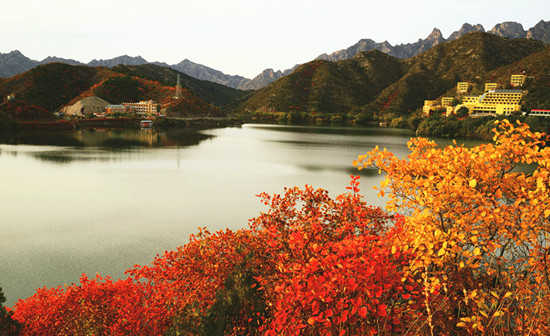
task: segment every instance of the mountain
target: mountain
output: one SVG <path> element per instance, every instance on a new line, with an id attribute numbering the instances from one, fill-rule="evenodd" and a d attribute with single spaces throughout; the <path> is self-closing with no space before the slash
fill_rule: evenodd
<path id="1" fill-rule="evenodd" d="M 264 112 L 305 112 L 324 113 L 347 112 L 355 108 L 366 104 L 374 99 L 383 89 L 403 76 L 407 66 L 406 62 L 376 50 L 360 53 L 349 59 L 336 62 L 317 60 L 299 66 L 295 71 L 263 88 L 253 92 L 230 106 L 233 111 Z"/>
<path id="2" fill-rule="evenodd" d="M 448 41 L 452 41 L 462 37 L 467 34 L 473 32 L 477 31 L 481 32 L 485 32 L 485 30 L 483 26 L 479 24 L 473 25 L 472 25 L 468 23 L 464 23 L 462 27 L 459 30 L 452 33 L 447 40 Z"/>
<path id="3" fill-rule="evenodd" d="M 445 94 L 455 94 L 456 82 L 467 81 L 480 88 L 485 81 L 494 81 L 501 70 L 502 83 L 509 81 L 510 75 L 520 73 L 528 69 L 540 80 L 539 86 L 549 92 L 550 78 L 549 66 L 541 66 L 539 71 L 536 66 L 525 67 L 511 66 L 535 54 L 549 55 L 550 47 L 532 39 L 508 39 L 492 34 L 474 31 L 452 41 L 440 43 L 426 51 L 408 59 L 397 58 L 375 49 L 367 52 L 360 52 L 351 58 L 333 62 L 318 60 L 304 64 L 289 75 L 274 82 L 262 89 L 253 92 L 230 106 L 232 110 L 252 113 L 277 112 L 307 112 L 311 114 L 329 115 L 362 114 L 388 119 L 396 115 L 411 113 L 423 105 L 424 100 L 437 98 Z M 539 57 L 537 65 L 543 64 L 544 60 L 550 61 L 550 57 Z M 434 32 L 432 42 L 438 41 L 438 34 Z"/>
<path id="4" fill-rule="evenodd" d="M 38 62 L 30 59 L 17 50 L 16 50 L 9 53 L 5 54 L 0 53 L 0 77 L 8 78 L 14 76 L 18 74 L 26 71 L 40 64 Z"/>
<path id="5" fill-rule="evenodd" d="M 317 57 L 317 59 L 336 61 L 349 58 L 360 52 L 376 49 L 395 57 L 406 59 L 417 55 L 437 45 L 447 41 L 453 41 L 471 32 L 485 32 L 484 28 L 481 24 L 472 25 L 466 22 L 459 30 L 454 32 L 446 39 L 442 35 L 440 30 L 435 28 L 426 39 L 420 39 L 414 43 L 402 44 L 393 46 L 386 41 L 379 43 L 369 39 L 365 39 L 348 48 L 328 54 L 323 54 Z M 502 37 L 511 38 L 530 38 L 549 43 L 550 37 L 550 21 L 546 22 L 541 20 L 537 25 L 527 31 L 524 30 L 521 24 L 514 22 L 505 22 L 497 24 L 489 33 Z"/>
<path id="6" fill-rule="evenodd" d="M 186 59 L 177 64 L 169 65 L 163 62 L 149 62 L 139 56 L 135 57 L 126 55 L 106 60 L 93 60 L 86 65 L 112 67 L 119 65 L 141 65 L 150 63 L 160 66 L 170 67 L 195 78 L 208 81 L 243 90 L 256 90 L 287 75 L 297 68 L 297 66 L 284 71 L 275 71 L 271 69 L 267 69 L 254 78 L 250 79 L 236 75 L 228 75 L 220 71 L 190 61 Z M 392 46 L 388 41 L 376 42 L 370 39 L 362 39 L 352 46 L 329 54 L 322 54 L 316 58 L 320 60 L 338 61 L 350 58 L 360 52 L 376 49 L 395 57 L 406 59 L 412 57 L 446 41 L 453 41 L 471 32 L 484 32 L 485 30 L 481 24 L 473 25 L 466 23 L 458 31 L 453 32 L 446 40 L 442 35 L 441 31 L 436 28 L 424 39 L 420 39 L 416 42 Z M 38 65 L 53 62 L 60 62 L 75 65 L 81 65 L 82 63 L 72 60 L 55 57 L 49 57 L 39 62 L 27 58 L 18 51 L 13 51 L 7 54 L 0 53 L 0 77 L 8 78 L 28 70 Z M 541 21 L 525 32 L 521 24 L 513 22 L 504 22 L 498 24 L 489 32 L 501 37 L 516 38 L 521 38 L 525 37 L 550 43 L 550 21 Z"/>
<path id="7" fill-rule="evenodd" d="M 53 56 L 48 56 L 48 57 L 41 61 L 40 64 L 58 63 L 62 63 L 72 65 L 84 65 L 84 64 L 78 61 L 70 59 L 61 58 Z"/>
<path id="8" fill-rule="evenodd" d="M 422 106 L 425 99 L 435 99 L 446 93 L 453 92 L 457 82 L 466 81 L 481 86 L 486 81 L 494 80 L 486 76 L 497 69 L 514 63 L 534 53 L 544 50 L 545 46 L 542 42 L 528 39 L 505 39 L 489 33 L 475 32 L 466 35 L 459 39 L 441 44 L 408 60 L 410 67 L 405 75 L 397 81 L 384 89 L 376 99 L 365 108 L 381 117 L 404 113 L 409 113 Z M 512 73 L 507 73 L 508 80 Z"/>
<path id="9" fill-rule="evenodd" d="M 203 100 L 216 106 L 222 107 L 243 96 L 247 93 L 246 91 L 234 89 L 224 85 L 205 80 L 201 80 L 178 71 L 172 68 L 150 64 L 145 64 L 141 65 L 117 65 L 110 70 L 121 73 L 126 75 L 139 77 L 153 81 L 157 81 L 162 85 L 172 87 L 176 87 L 178 74 L 180 75 L 180 85 L 185 88 L 194 93 Z"/>
<path id="10" fill-rule="evenodd" d="M 489 32 L 500 37 L 510 38 L 514 39 L 521 38 L 525 38 L 527 33 L 523 28 L 523 27 L 520 23 L 512 22 L 505 22 L 497 24 L 496 26 Z"/>
<path id="11" fill-rule="evenodd" d="M 87 65 L 92 66 L 100 66 L 111 67 L 116 66 L 121 64 L 128 65 L 141 65 L 150 63 L 141 57 L 142 56 L 133 57 L 126 55 L 116 57 L 112 59 L 104 60 L 103 59 L 99 60 L 95 60 L 90 61 Z"/>
<path id="12" fill-rule="evenodd" d="M 198 79 L 205 80 L 224 85 L 229 87 L 241 89 L 250 80 L 241 76 L 235 76 L 227 75 L 220 71 L 192 62 L 186 59 L 181 62 L 170 67 L 181 72 Z"/>
<path id="13" fill-rule="evenodd" d="M 167 111 L 166 115 L 183 117 L 194 116 L 220 116 L 223 112 L 213 103 L 224 104 L 242 96 L 244 92 L 206 81 L 202 81 L 182 74 L 172 69 L 151 64 L 136 66 L 119 66 L 111 68 L 86 66 L 82 65 L 74 66 L 62 63 L 50 63 L 37 66 L 27 71 L 7 79 L 0 79 L 0 115 L 7 114 L 17 119 L 43 119 L 52 118 L 52 113 L 72 104 L 85 97 L 96 96 L 114 105 L 127 101 L 155 100 Z M 174 99 L 178 74 L 182 77 L 180 99 Z M 13 99 L 6 99 L 8 95 Z"/>
<path id="14" fill-rule="evenodd" d="M 542 20 L 539 22 L 533 27 L 528 30 L 526 36 L 528 38 L 530 38 L 543 41 L 545 43 L 550 43 L 550 21 L 546 22 Z"/>

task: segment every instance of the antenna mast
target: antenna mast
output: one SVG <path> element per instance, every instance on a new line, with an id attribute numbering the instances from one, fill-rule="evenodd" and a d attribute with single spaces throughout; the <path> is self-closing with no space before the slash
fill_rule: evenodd
<path id="1" fill-rule="evenodd" d="M 180 78 L 180 74 L 177 75 L 177 80 L 176 93 L 174 98 L 177 99 L 179 99 L 181 97 L 181 93 Z"/>

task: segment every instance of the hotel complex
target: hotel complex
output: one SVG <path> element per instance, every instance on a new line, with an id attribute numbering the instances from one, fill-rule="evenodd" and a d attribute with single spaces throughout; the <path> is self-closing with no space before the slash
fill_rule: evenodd
<path id="1" fill-rule="evenodd" d="M 497 89 L 497 83 L 485 83 L 485 93 L 478 96 L 465 96 L 461 97 L 462 103 L 452 107 L 453 100 L 457 98 L 449 97 L 441 97 L 441 104 L 436 100 L 426 100 L 423 109 L 423 113 L 427 115 L 432 112 L 444 110 L 447 116 L 457 113 L 459 109 L 463 107 L 467 108 L 470 115 L 509 115 L 515 112 L 521 111 L 521 102 L 524 92 L 521 90 L 509 90 Z M 510 84 L 515 87 L 524 85 L 525 75 L 512 75 Z M 460 95 L 468 92 L 469 82 L 459 82 L 457 85 L 457 93 Z"/>
<path id="2" fill-rule="evenodd" d="M 152 115 L 157 114 L 157 110 L 158 104 L 151 100 L 147 101 L 141 101 L 136 103 L 132 102 L 123 102 L 122 105 L 126 107 L 129 111 L 134 112 L 135 114 L 139 116 Z"/>

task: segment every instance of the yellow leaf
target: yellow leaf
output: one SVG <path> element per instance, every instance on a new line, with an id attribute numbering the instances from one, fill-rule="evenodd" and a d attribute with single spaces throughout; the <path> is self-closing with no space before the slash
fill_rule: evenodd
<path id="1" fill-rule="evenodd" d="M 504 296 L 504 298 L 507 298 L 512 296 L 512 292 L 507 292 Z"/>
<path id="2" fill-rule="evenodd" d="M 550 216 L 550 209 L 546 209 L 544 212 L 544 217 L 546 218 Z"/>
<path id="3" fill-rule="evenodd" d="M 481 250 L 479 248 L 475 248 L 473 252 L 473 254 L 477 256 L 481 254 Z"/>
<path id="4" fill-rule="evenodd" d="M 474 179 L 473 179 L 469 181 L 469 185 L 471 188 L 475 188 L 477 184 L 477 181 Z"/>
<path id="5" fill-rule="evenodd" d="M 392 246 L 391 251 L 392 254 L 395 254 L 396 252 L 396 247 L 394 246 Z"/>
<path id="6" fill-rule="evenodd" d="M 443 256 L 445 254 L 445 250 L 446 249 L 442 248 L 438 251 L 437 255 L 439 256 Z"/>

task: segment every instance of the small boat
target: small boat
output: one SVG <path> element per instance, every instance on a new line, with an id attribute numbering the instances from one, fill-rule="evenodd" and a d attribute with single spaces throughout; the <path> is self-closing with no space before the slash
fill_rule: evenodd
<path id="1" fill-rule="evenodd" d="M 152 120 L 141 120 L 140 123 L 140 127 L 143 128 L 152 128 L 152 124 L 153 124 Z"/>

